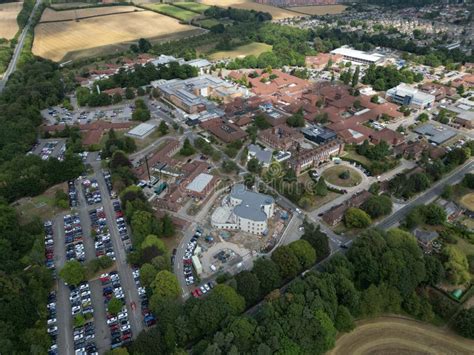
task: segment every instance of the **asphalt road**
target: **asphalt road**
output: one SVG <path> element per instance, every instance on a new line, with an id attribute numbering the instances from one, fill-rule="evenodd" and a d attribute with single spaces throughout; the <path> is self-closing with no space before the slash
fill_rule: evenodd
<path id="1" fill-rule="evenodd" d="M 424 192 L 418 197 L 413 200 L 400 209 L 377 224 L 377 228 L 386 229 L 393 227 L 402 221 L 412 208 L 418 205 L 422 205 L 428 203 L 441 194 L 445 185 L 453 185 L 462 180 L 465 174 L 470 172 L 474 167 L 474 161 L 470 161 L 469 163 L 457 169 L 449 175 L 435 184 L 430 188 Z"/>
<path id="2" fill-rule="evenodd" d="M 128 313 L 128 316 L 134 338 L 138 335 L 143 328 L 142 316 L 140 310 L 140 299 L 138 295 L 138 291 L 132 274 L 132 269 L 127 262 L 127 255 L 119 234 L 115 218 L 115 212 L 113 208 L 111 196 L 110 198 L 106 184 L 100 166 L 100 162 L 95 162 L 91 164 L 94 168 L 95 176 L 98 182 L 102 197 L 102 201 L 107 220 L 107 224 L 109 228 L 110 235 L 116 258 L 116 264 L 120 279 L 121 284 L 124 291 Z M 136 305 L 135 309 L 132 309 L 132 302 Z"/>
<path id="3" fill-rule="evenodd" d="M 42 0 L 36 0 L 36 3 L 31 13 L 27 23 L 23 29 L 18 39 L 18 41 L 11 59 L 7 69 L 3 75 L 3 77 L 0 81 L 0 93 L 3 91 L 10 76 L 16 69 L 18 60 L 24 45 L 25 38 L 31 25 L 32 18 Z"/>

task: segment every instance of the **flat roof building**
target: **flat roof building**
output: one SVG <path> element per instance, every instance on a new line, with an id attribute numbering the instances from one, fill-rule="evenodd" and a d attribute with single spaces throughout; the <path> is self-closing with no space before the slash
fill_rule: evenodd
<path id="1" fill-rule="evenodd" d="M 201 173 L 193 179 L 187 186 L 186 189 L 192 191 L 199 193 L 202 193 L 212 180 L 213 180 L 214 176 L 209 174 L 203 173 Z"/>
<path id="2" fill-rule="evenodd" d="M 435 143 L 436 145 L 440 145 L 452 138 L 456 136 L 456 132 L 450 129 L 443 127 L 436 127 L 432 124 L 426 124 L 416 128 L 415 127 L 414 132 L 425 136 L 430 143 Z"/>
<path id="3" fill-rule="evenodd" d="M 248 157 L 249 159 L 254 158 L 258 160 L 260 164 L 264 167 L 268 167 L 270 164 L 272 159 L 273 153 L 272 151 L 267 149 L 263 149 L 259 146 L 254 144 L 250 144 L 248 147 Z"/>
<path id="4" fill-rule="evenodd" d="M 370 54 L 366 52 L 353 49 L 347 46 L 343 46 L 332 51 L 330 53 L 334 55 L 342 55 L 345 60 L 346 60 L 363 64 L 375 64 L 383 60 L 384 55 L 377 53 Z"/>
<path id="5" fill-rule="evenodd" d="M 132 129 L 128 132 L 127 131 L 126 135 L 134 138 L 143 139 L 154 131 L 156 127 L 155 125 L 147 123 L 142 123 Z"/>
<path id="6" fill-rule="evenodd" d="M 402 83 L 397 86 L 388 90 L 386 93 L 386 96 L 396 103 L 401 105 L 410 106 L 417 108 L 423 109 L 431 107 L 434 103 L 437 98 L 433 95 L 429 94 L 407 85 L 407 84 Z"/>
<path id="7" fill-rule="evenodd" d="M 318 144 L 323 144 L 331 141 L 336 139 L 337 138 L 337 134 L 333 131 L 329 129 L 316 125 L 311 125 L 311 126 L 301 129 L 301 131 L 306 139 Z"/>

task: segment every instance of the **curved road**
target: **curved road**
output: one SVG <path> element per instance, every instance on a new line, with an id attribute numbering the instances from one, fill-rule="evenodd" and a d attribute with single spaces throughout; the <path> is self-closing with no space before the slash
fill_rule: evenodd
<path id="1" fill-rule="evenodd" d="M 21 35 L 19 36 L 17 44 L 14 50 L 14 52 L 7 69 L 3 75 L 2 79 L 0 81 L 0 93 L 3 91 L 10 76 L 16 69 L 18 60 L 24 45 L 25 38 L 31 26 L 32 19 L 40 4 L 42 0 L 36 0 L 35 6 L 32 10 L 29 18 L 27 23 L 23 29 Z"/>

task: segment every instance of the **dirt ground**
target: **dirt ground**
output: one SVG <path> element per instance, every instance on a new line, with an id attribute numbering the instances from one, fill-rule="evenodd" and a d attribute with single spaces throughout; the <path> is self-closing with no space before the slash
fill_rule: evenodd
<path id="1" fill-rule="evenodd" d="M 397 354 L 473 354 L 474 350 L 474 341 L 463 338 L 449 331 L 438 328 L 430 324 L 421 322 L 407 318 L 392 316 L 387 316 L 368 320 L 357 322 L 357 328 L 350 333 L 342 335 L 336 342 L 336 347 L 327 354 L 330 355 L 338 355 L 387 354 L 392 355 Z"/>
<path id="2" fill-rule="evenodd" d="M 76 58 L 81 56 L 76 52 L 98 48 L 106 49 L 106 46 L 111 46 L 130 41 L 135 41 L 141 38 L 153 38 L 160 37 L 164 40 L 179 36 L 184 37 L 191 35 L 196 31 L 202 31 L 192 26 L 180 24 L 176 19 L 149 11 L 142 11 L 130 13 L 83 19 L 78 22 L 70 21 L 39 24 L 35 29 L 35 38 L 33 48 L 33 54 L 55 61 L 61 61 L 70 53 L 76 53 Z"/>
<path id="3" fill-rule="evenodd" d="M 12 39 L 15 35 L 19 29 L 18 24 L 16 19 L 18 14 L 21 10 L 24 2 L 15 2 L 11 3 L 0 4 L 0 38 L 4 38 L 8 40 Z"/>

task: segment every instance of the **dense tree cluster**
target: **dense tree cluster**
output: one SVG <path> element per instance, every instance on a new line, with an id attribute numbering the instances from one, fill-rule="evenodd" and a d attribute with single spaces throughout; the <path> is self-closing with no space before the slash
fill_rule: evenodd
<path id="1" fill-rule="evenodd" d="M 239 9 L 231 7 L 225 8 L 214 6 L 209 8 L 204 12 L 205 16 L 218 19 L 223 19 L 227 18 L 231 20 L 241 22 L 261 22 L 273 20 L 270 13 L 259 11 Z"/>
<path id="2" fill-rule="evenodd" d="M 387 90 L 396 86 L 402 82 L 410 84 L 414 82 L 419 82 L 423 79 L 423 75 L 419 73 L 414 73 L 410 70 L 401 68 L 403 69 L 398 70 L 392 66 L 379 66 L 371 65 L 367 70 L 365 75 L 362 81 L 365 84 L 369 84 L 373 86 L 375 90 L 379 91 L 383 91 Z"/>

